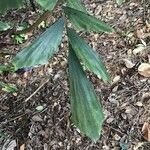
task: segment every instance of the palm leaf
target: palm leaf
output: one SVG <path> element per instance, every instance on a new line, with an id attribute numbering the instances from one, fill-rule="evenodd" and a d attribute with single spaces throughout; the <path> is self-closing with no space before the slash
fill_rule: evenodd
<path id="1" fill-rule="evenodd" d="M 94 141 L 98 140 L 100 136 L 104 117 L 103 113 L 102 108 L 98 100 L 93 87 L 87 78 L 85 73 L 82 68 L 78 59 L 70 45 L 69 54 L 69 74 L 70 92 L 71 108 L 72 114 L 72 118 L 75 124 L 80 130 L 81 132 L 85 134 L 89 137 Z"/>
<path id="2" fill-rule="evenodd" d="M 12 63 L 14 66 L 16 71 L 17 70 L 20 68 L 29 67 L 34 67 L 34 66 L 46 64 L 48 61 L 53 55 L 55 53 L 58 51 L 58 47 L 61 41 L 63 33 L 64 27 L 64 20 L 61 18 L 50 27 L 42 34 L 36 39 L 34 41 L 32 44 L 25 48 L 20 52 L 19 52 L 13 60 Z"/>

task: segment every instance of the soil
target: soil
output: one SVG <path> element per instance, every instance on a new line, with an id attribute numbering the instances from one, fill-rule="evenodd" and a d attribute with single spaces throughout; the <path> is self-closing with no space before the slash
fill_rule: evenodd
<path id="1" fill-rule="evenodd" d="M 0 80 L 6 83 L 11 83 L 17 85 L 18 91 L 14 93 L 7 93 L 0 90 L 0 149 L 5 150 L 10 150 L 12 145 L 18 145 L 11 149 L 29 150 L 150 150 L 150 144 L 143 134 L 142 129 L 144 123 L 150 123 L 150 78 L 144 77 L 138 73 L 138 68 L 141 63 L 150 63 L 150 33 L 150 5 L 149 1 L 143 0 L 134 0 L 126 1 L 123 5 L 119 6 L 112 0 L 102 1 L 104 0 L 96 1 L 85 0 L 84 2 L 89 13 L 106 22 L 115 28 L 117 32 L 109 34 L 86 33 L 80 35 L 85 38 L 89 43 L 99 54 L 103 60 L 110 75 L 112 80 L 111 84 L 105 83 L 92 74 L 88 74 L 101 101 L 105 115 L 105 121 L 103 125 L 102 135 L 99 140 L 95 143 L 85 136 L 77 129 L 71 121 L 68 81 L 67 58 L 67 42 L 65 36 L 58 53 L 51 59 L 47 65 L 32 69 L 26 72 L 4 74 L 0 76 Z M 15 40 L 11 37 L 10 31 L 5 34 L 1 34 L 0 39 L 0 52 L 8 52 L 12 54 L 0 58 L 1 63 L 8 64 L 15 54 L 32 41 L 36 36 L 40 34 L 43 29 L 39 29 L 21 44 L 16 44 Z M 11 11 L 0 17 L 3 20 L 13 22 L 17 25 L 24 22 L 33 23 L 35 19 L 38 15 L 29 9 L 24 9 Z M 140 53 L 134 54 L 135 49 L 141 44 L 144 48 Z M 38 106 L 42 107 L 41 111 L 37 110 Z"/>

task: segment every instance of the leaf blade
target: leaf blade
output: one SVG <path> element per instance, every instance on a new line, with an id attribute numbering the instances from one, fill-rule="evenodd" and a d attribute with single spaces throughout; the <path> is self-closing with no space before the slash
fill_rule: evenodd
<path id="1" fill-rule="evenodd" d="M 88 32 L 92 31 L 99 32 L 114 32 L 114 29 L 105 23 L 99 20 L 93 16 L 91 16 L 80 11 L 69 7 L 63 7 L 64 9 L 65 14 L 69 17 L 68 18 L 73 24 L 76 28 L 82 31 L 85 30 L 83 31 L 88 31 Z"/>
<path id="2" fill-rule="evenodd" d="M 53 54 L 57 52 L 59 44 L 60 44 L 62 37 L 64 26 L 64 22 L 63 18 L 61 18 L 57 21 L 43 33 L 36 39 L 35 39 L 33 43 L 27 47 L 22 50 L 22 51 L 18 53 L 12 61 L 13 66 L 14 64 L 15 70 L 18 70 L 19 68 L 32 67 L 39 65 L 42 65 L 47 63 L 49 59 L 53 56 Z"/>
<path id="3" fill-rule="evenodd" d="M 99 58 L 97 53 L 91 49 L 89 45 L 81 38 L 79 37 L 73 29 L 67 29 L 67 33 L 69 38 L 69 41 L 75 52 L 77 56 L 87 68 L 90 71 L 96 74 L 99 78 L 100 75 L 104 81 L 109 81 L 109 76 L 103 63 L 101 59 Z"/>
<path id="4" fill-rule="evenodd" d="M 81 132 L 85 134 L 89 137 L 94 141 L 98 140 L 100 136 L 101 131 L 104 118 L 102 108 L 98 100 L 93 87 L 87 78 L 85 73 L 82 68 L 78 59 L 70 45 L 69 52 L 69 71 L 70 99 L 71 103 L 72 117 L 75 124 L 80 130 Z"/>

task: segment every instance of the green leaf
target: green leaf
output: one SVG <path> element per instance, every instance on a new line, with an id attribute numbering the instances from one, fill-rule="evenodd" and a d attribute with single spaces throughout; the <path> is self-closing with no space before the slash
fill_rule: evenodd
<path id="1" fill-rule="evenodd" d="M 4 72 L 13 72 L 14 70 L 14 68 L 10 65 L 4 65 L 0 64 L 0 74 L 2 74 Z"/>
<path id="2" fill-rule="evenodd" d="M 19 8 L 22 4 L 23 6 L 23 0 L 0 0 L 0 12 L 5 12 L 7 10 L 14 8 Z"/>
<path id="3" fill-rule="evenodd" d="M 6 71 L 7 71 L 7 66 L 3 65 L 0 64 L 0 74 Z"/>
<path id="4" fill-rule="evenodd" d="M 58 0 L 36 0 L 38 4 L 42 6 L 45 10 L 50 10 L 50 11 L 54 9 L 55 5 L 56 5 Z"/>
<path id="5" fill-rule="evenodd" d="M 88 44 L 81 38 L 79 37 L 73 29 L 67 29 L 67 33 L 69 38 L 69 41 L 77 56 L 82 62 L 87 69 L 94 73 L 99 77 L 103 77 L 101 78 L 105 81 L 108 81 L 109 80 L 109 76 L 103 63 L 96 52 L 92 50 Z"/>
<path id="6" fill-rule="evenodd" d="M 116 3 L 119 5 L 123 5 L 121 4 L 125 1 L 123 0 L 116 0 Z"/>
<path id="7" fill-rule="evenodd" d="M 67 7 L 63 7 L 64 9 L 65 14 L 69 17 L 68 18 L 73 24 L 76 28 L 80 30 L 91 31 L 102 32 L 100 31 L 105 32 L 113 32 L 114 30 L 113 28 L 103 22 L 99 20 L 93 16 L 91 16 L 87 14 L 85 14 L 85 13 L 78 10 L 72 9 L 74 8 Z"/>
<path id="8" fill-rule="evenodd" d="M 40 105 L 41 106 L 37 106 L 36 109 L 37 111 L 41 111 L 45 108 L 44 107 Z"/>
<path id="9" fill-rule="evenodd" d="M 14 92 L 18 91 L 17 90 L 16 86 L 11 84 L 7 84 L 2 82 L 0 82 L 0 88 L 4 91 L 9 93 Z"/>
<path id="10" fill-rule="evenodd" d="M 18 34 L 20 35 L 15 35 L 14 38 L 17 44 L 22 44 L 26 39 L 26 35 L 24 34 Z"/>
<path id="11" fill-rule="evenodd" d="M 103 122 L 104 121 L 104 117 L 102 108 L 98 100 L 93 87 L 87 78 L 85 73 L 82 68 L 78 59 L 70 46 L 69 55 L 69 74 L 70 92 L 71 108 L 72 114 L 72 118 L 75 124 L 80 130 L 81 132 L 85 134 L 89 137 L 94 141 L 98 140 L 100 136 Z"/>
<path id="12" fill-rule="evenodd" d="M 6 71 L 7 71 L 7 66 L 3 65 L 0 64 L 0 74 L 1 74 Z"/>
<path id="13" fill-rule="evenodd" d="M 83 12 L 87 13 L 86 10 L 86 8 L 82 5 L 81 0 L 67 0 L 67 6 L 75 9 Z"/>
<path id="14" fill-rule="evenodd" d="M 34 67 L 34 66 L 46 64 L 48 61 L 53 55 L 55 53 L 58 51 L 58 47 L 61 41 L 63 33 L 64 25 L 64 20 L 61 18 L 50 27 L 42 34 L 36 39 L 34 41 L 32 44 L 25 48 L 19 53 L 16 56 L 13 60 L 12 63 L 14 66 L 16 71 L 17 70 L 20 68 L 29 67 Z"/>
<path id="15" fill-rule="evenodd" d="M 0 21 L 0 31 L 4 31 L 8 30 L 11 26 L 7 23 Z"/>

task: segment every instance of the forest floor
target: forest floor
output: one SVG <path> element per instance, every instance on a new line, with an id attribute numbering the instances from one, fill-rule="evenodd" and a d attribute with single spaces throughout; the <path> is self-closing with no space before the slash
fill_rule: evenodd
<path id="1" fill-rule="evenodd" d="M 112 83 L 108 84 L 104 83 L 92 74 L 88 74 L 102 103 L 105 115 L 105 121 L 103 125 L 102 135 L 99 140 L 95 143 L 80 133 L 71 121 L 68 81 L 67 74 L 67 46 L 65 38 L 63 43 L 60 47 L 60 51 L 50 60 L 49 64 L 24 73 L 11 73 L 0 76 L 0 81 L 7 83 L 11 83 L 17 85 L 18 91 L 14 93 L 7 93 L 0 90 L 0 149 L 5 150 L 11 150 L 11 146 L 17 145 L 17 149 L 24 150 L 150 150 L 150 121 L 150 78 L 142 76 L 138 71 L 138 68 L 141 63 L 150 63 L 150 4 L 145 0 L 132 0 L 128 1 L 121 6 L 117 6 L 114 1 L 110 0 L 94 2 L 93 0 L 85 0 L 84 3 L 91 14 L 103 20 L 112 26 L 117 29 L 118 33 L 104 34 L 91 33 L 82 35 L 99 54 L 102 58 L 111 77 Z M 0 52 L 11 52 L 12 55 L 8 55 L 0 59 L 1 63 L 7 64 L 15 54 L 32 41 L 42 30 L 30 35 L 31 38 L 26 39 L 23 44 L 17 44 L 10 34 L 4 35 L 0 34 Z M 28 9 L 27 14 L 25 9 L 10 11 L 0 19 L 20 24 L 24 22 L 31 23 L 35 21 L 37 14 Z M 143 133 L 142 129 L 146 122 L 145 133 Z M 44 108 L 40 111 L 38 111 L 39 108 Z"/>

